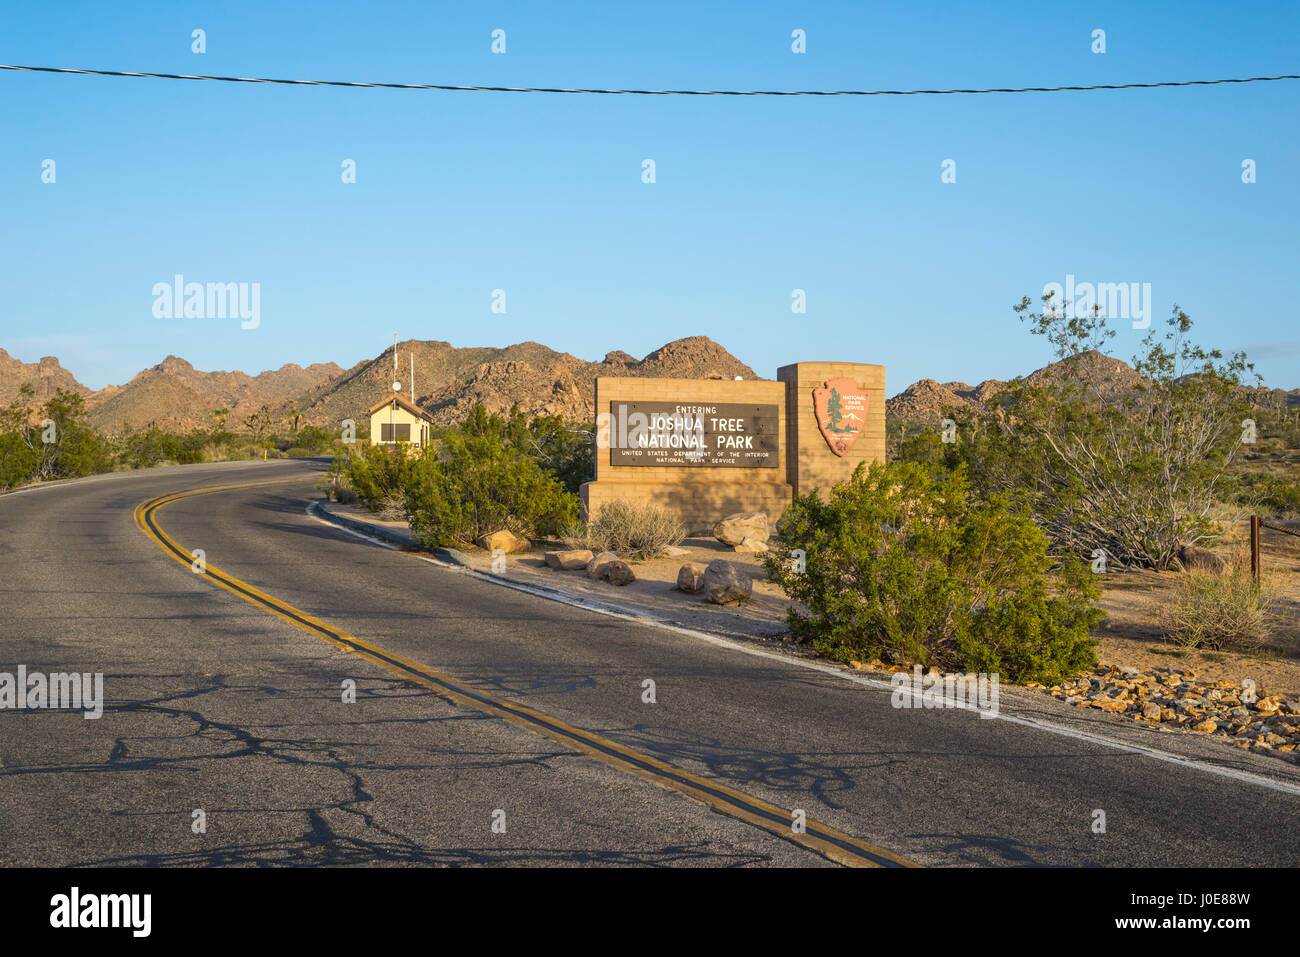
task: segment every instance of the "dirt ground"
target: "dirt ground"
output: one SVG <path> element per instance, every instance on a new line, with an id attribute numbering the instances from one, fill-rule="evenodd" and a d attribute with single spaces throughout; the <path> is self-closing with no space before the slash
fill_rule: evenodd
<path id="1" fill-rule="evenodd" d="M 1277 589 L 1278 600 L 1273 610 L 1274 639 L 1256 653 L 1225 651 L 1184 650 L 1164 639 L 1157 610 L 1162 599 L 1182 572 L 1111 572 L 1105 577 L 1101 606 L 1107 617 L 1095 633 L 1099 663 L 1148 671 L 1155 668 L 1191 669 L 1201 679 L 1239 681 L 1248 677 L 1271 693 L 1300 694 L 1300 538 L 1266 529 L 1261 538 L 1262 571 L 1266 582 Z M 1248 561 L 1249 523 L 1243 522 L 1233 526 L 1215 551 L 1228 561 Z M 1300 531 L 1300 522 L 1277 522 L 1282 525 Z"/>

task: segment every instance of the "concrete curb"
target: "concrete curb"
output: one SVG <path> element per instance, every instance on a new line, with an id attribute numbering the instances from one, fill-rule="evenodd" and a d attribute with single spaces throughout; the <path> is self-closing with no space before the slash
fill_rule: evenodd
<path id="1" fill-rule="evenodd" d="M 427 549 L 422 545 L 409 533 L 387 528 L 342 515 L 330 510 L 325 503 L 312 503 L 313 511 L 321 517 L 333 523 L 401 547 L 426 551 L 443 562 L 470 568 L 471 564 L 465 555 L 456 549 L 442 548 Z"/>
<path id="2" fill-rule="evenodd" d="M 322 521 L 340 526 L 361 537 L 394 547 L 409 547 L 424 553 L 415 557 L 437 564 L 464 569 L 464 573 L 483 581 L 568 605 L 644 623 L 689 631 L 690 626 L 673 619 L 652 615 L 639 610 L 577 595 L 558 587 L 535 582 L 520 581 L 503 574 L 491 574 L 475 568 L 463 552 L 448 548 L 424 549 L 408 534 L 388 529 L 330 511 L 323 503 L 315 502 L 308 505 L 308 513 Z"/>

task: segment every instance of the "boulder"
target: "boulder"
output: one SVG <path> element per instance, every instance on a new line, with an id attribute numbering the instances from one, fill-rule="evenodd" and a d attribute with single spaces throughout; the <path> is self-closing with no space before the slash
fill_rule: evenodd
<path id="1" fill-rule="evenodd" d="M 738 553 L 756 554 L 757 555 L 765 554 L 768 550 L 768 546 L 765 542 L 746 536 L 740 543 L 734 546 L 734 550 Z"/>
<path id="2" fill-rule="evenodd" d="M 509 531 L 504 529 L 482 536 L 475 541 L 477 545 L 487 551 L 492 552 L 499 548 L 506 553 L 511 553 L 519 551 L 527 547 L 527 542 L 519 538 Z"/>
<path id="3" fill-rule="evenodd" d="M 1178 558 L 1184 569 L 1188 571 L 1203 571 L 1218 575 L 1225 571 L 1226 565 L 1224 559 L 1210 550 L 1194 546 L 1186 545 L 1179 549 Z"/>
<path id="4" fill-rule="evenodd" d="M 737 603 L 748 600 L 752 593 L 752 579 L 747 575 L 739 571 L 731 562 L 721 559 L 715 559 L 706 566 L 704 577 L 708 600 L 714 603 L 723 605 Z"/>
<path id="5" fill-rule="evenodd" d="M 695 563 L 686 563 L 680 567 L 677 577 L 677 586 L 679 590 L 689 594 L 699 594 L 705 590 L 705 568 Z"/>
<path id="6" fill-rule="evenodd" d="M 682 558 L 687 557 L 690 553 L 688 549 L 672 545 L 664 547 L 661 552 L 662 557 L 671 558 Z"/>
<path id="7" fill-rule="evenodd" d="M 637 579 L 631 567 L 625 562 L 617 559 L 608 563 L 605 567 L 605 573 L 603 577 L 611 584 L 618 586 L 629 585 Z"/>
<path id="8" fill-rule="evenodd" d="M 595 580 L 600 580 L 605 578 L 607 573 L 607 566 L 611 562 L 620 560 L 615 553 L 605 551 L 594 557 L 586 564 L 586 571 L 588 578 Z"/>
<path id="9" fill-rule="evenodd" d="M 545 553 L 545 560 L 550 567 L 559 570 L 581 570 L 585 569 L 594 556 L 592 551 L 587 549 L 574 549 L 570 550 L 549 551 Z"/>
<path id="10" fill-rule="evenodd" d="M 770 533 L 767 516 L 759 511 L 748 513 L 737 513 L 727 516 L 715 524 L 713 531 L 714 537 L 725 544 L 733 546 L 738 545 L 747 537 L 764 543 L 768 540 Z"/>

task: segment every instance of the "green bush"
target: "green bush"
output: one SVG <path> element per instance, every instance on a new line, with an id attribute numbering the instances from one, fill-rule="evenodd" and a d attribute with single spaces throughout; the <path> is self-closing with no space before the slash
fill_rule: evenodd
<path id="1" fill-rule="evenodd" d="M 593 478 L 595 429 L 589 425 L 585 427 L 566 426 L 560 418 L 552 416 L 539 416 L 529 421 L 516 409 L 512 409 L 506 425 L 506 441 L 534 459 L 546 471 L 554 475 L 569 492 L 576 494 L 583 483 Z"/>
<path id="2" fill-rule="evenodd" d="M 375 445 L 353 450 L 336 462 L 332 470 L 341 474 L 346 480 L 346 485 L 353 490 L 361 503 L 374 510 L 393 497 L 404 494 L 409 485 L 415 460 L 403 446 L 391 451 L 384 445 Z"/>
<path id="3" fill-rule="evenodd" d="M 35 394 L 29 384 L 23 384 L 12 404 L 0 411 L 0 485 L 11 487 L 31 482 L 80 477 L 110 470 L 114 460 L 106 441 L 85 422 L 84 398 L 76 393 L 60 389 L 34 413 L 27 404 Z"/>
<path id="4" fill-rule="evenodd" d="M 1300 518 L 1300 479 L 1290 475 L 1275 475 L 1260 471 L 1244 471 L 1236 476 L 1235 501 L 1267 517 L 1285 519 Z"/>
<path id="5" fill-rule="evenodd" d="M 33 445 L 24 432 L 15 432 L 0 433 L 0 488 L 13 488 L 32 481 L 39 468 L 40 461 L 39 445 Z"/>
<path id="6" fill-rule="evenodd" d="M 685 537 L 685 529 L 675 517 L 652 503 L 642 503 L 624 500 L 613 500 L 601 506 L 589 522 L 571 527 L 565 537 L 576 547 L 588 548 L 596 552 L 611 551 L 624 558 L 655 558 L 662 554 L 666 547 L 678 545 Z"/>
<path id="7" fill-rule="evenodd" d="M 1227 356 L 1192 342 L 1193 321 L 1175 305 L 1163 331 L 1152 324 L 1128 373 L 1102 350 L 1115 332 L 1096 308 L 1090 316 L 1075 317 L 1048 295 L 1040 312 L 1032 312 L 1028 297 L 1014 309 L 1053 345 L 1059 361 L 1029 378 L 1014 380 L 991 399 L 973 434 L 957 448 L 981 492 L 1003 492 L 1020 496 L 1057 551 L 1082 557 L 1104 548 L 1110 568 L 1141 567 L 1163 570 L 1174 567 L 1183 545 L 1211 543 L 1222 532 L 1213 515 L 1230 488 L 1232 471 L 1244 448 L 1241 423 L 1251 412 L 1240 388 L 1252 374 L 1243 352 Z"/>
<path id="8" fill-rule="evenodd" d="M 316 426 L 305 426 L 292 438 L 286 454 L 290 457 L 304 457 L 292 454 L 296 450 L 301 450 L 307 455 L 318 454 L 331 448 L 335 439 L 335 435 L 326 429 Z"/>
<path id="9" fill-rule="evenodd" d="M 1053 577 L 1044 534 L 1003 495 L 981 502 L 970 495 L 965 469 L 942 473 L 914 463 L 874 463 L 869 470 L 860 465 L 850 480 L 831 489 L 824 501 L 814 493 L 798 497 L 786 512 L 765 563 L 769 576 L 808 611 L 790 610 L 791 632 L 838 660 L 856 659 L 998 674 L 1005 680 L 1053 682 L 1096 664 L 1089 632 L 1102 616 L 1095 606 L 1099 590 L 1083 563 L 1071 559 Z M 803 571 L 796 562 L 795 549 L 803 550 Z"/>
<path id="10" fill-rule="evenodd" d="M 524 538 L 555 534 L 576 520 L 577 498 L 520 446 L 510 441 L 506 421 L 477 405 L 466 422 L 445 431 L 437 448 L 411 458 L 409 480 L 404 484 L 406 509 L 413 532 L 426 544 L 451 544 L 469 542 L 482 535 L 505 528 Z M 359 495 L 363 489 L 353 480 Z"/>

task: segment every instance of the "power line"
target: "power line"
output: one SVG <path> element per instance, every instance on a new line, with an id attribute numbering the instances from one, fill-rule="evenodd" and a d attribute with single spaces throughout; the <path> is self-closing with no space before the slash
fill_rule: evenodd
<path id="1" fill-rule="evenodd" d="M 1198 86 L 1279 81 L 1300 79 L 1300 75 L 1287 75 L 1200 80 L 1070 86 L 974 89 L 856 90 L 673 90 L 518 87 L 334 81 L 174 74 L 26 66 L 0 64 L 2 70 L 121 77 L 130 77 L 270 84 L 477 92 L 629 95 L 744 96 L 883 96 L 1036 93 Z"/>

